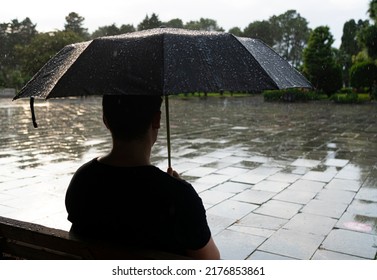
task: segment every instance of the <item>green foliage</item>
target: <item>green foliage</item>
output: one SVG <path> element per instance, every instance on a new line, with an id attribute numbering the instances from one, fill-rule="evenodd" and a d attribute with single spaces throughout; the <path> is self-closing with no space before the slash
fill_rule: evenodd
<path id="1" fill-rule="evenodd" d="M 245 28 L 243 32 L 243 36 L 253 38 L 259 39 L 263 41 L 272 48 L 277 40 L 276 35 L 277 31 L 271 23 L 272 22 L 268 21 L 264 20 L 265 21 L 256 21 L 251 23 Z"/>
<path id="2" fill-rule="evenodd" d="M 353 58 L 359 54 L 362 50 L 362 47 L 358 38 L 361 31 L 367 24 L 365 21 L 360 20 L 356 23 L 353 19 L 346 22 L 343 27 L 343 34 L 341 40 L 341 44 L 339 50 L 338 56 L 338 60 L 342 67 L 343 84 L 346 86 L 350 86 L 349 75 L 349 71 L 353 63 Z"/>
<path id="3" fill-rule="evenodd" d="M 352 88 L 347 87 L 346 89 L 346 87 L 339 90 L 340 95 L 341 94 L 350 94 L 355 92 L 356 91 Z"/>
<path id="4" fill-rule="evenodd" d="M 317 100 L 320 99 L 320 95 L 317 93 L 313 91 L 309 91 L 300 89 L 287 89 L 285 90 L 268 90 L 263 92 L 263 96 L 265 101 L 278 101 L 293 102 L 297 101 L 302 102 L 313 100 Z"/>
<path id="5" fill-rule="evenodd" d="M 138 30 L 144 30 L 161 27 L 162 23 L 159 19 L 157 15 L 154 13 L 153 12 L 150 18 L 147 14 L 146 16 L 142 22 L 138 25 Z"/>
<path id="6" fill-rule="evenodd" d="M 0 85 L 5 87 L 9 87 L 18 88 L 23 84 L 23 80 L 25 80 L 25 77 L 20 77 L 21 69 L 22 62 L 20 58 L 17 54 L 17 46 L 21 46 L 29 43 L 32 39 L 37 33 L 36 28 L 35 30 L 36 25 L 32 23 L 28 17 L 23 20 L 19 21 L 15 19 L 8 23 L 1 23 L 0 26 Z"/>
<path id="7" fill-rule="evenodd" d="M 375 84 L 372 88 L 371 93 L 370 92 L 371 97 L 375 100 L 377 100 L 377 87 Z"/>
<path id="8" fill-rule="evenodd" d="M 337 93 L 332 94 L 329 98 L 327 94 L 321 94 L 321 92 L 301 90 L 301 89 L 274 90 L 263 91 L 264 100 L 268 102 L 302 102 L 324 100 L 329 100 L 338 103 L 346 104 L 367 102 L 371 100 L 371 96 L 368 94 L 356 93 L 353 89 L 349 88 L 343 88 Z"/>
<path id="9" fill-rule="evenodd" d="M 91 38 L 96 38 L 104 36 L 109 36 L 121 34 L 120 31 L 120 29 L 114 24 L 113 24 L 109 26 L 104 26 L 100 27 L 94 32 L 92 33 Z"/>
<path id="10" fill-rule="evenodd" d="M 69 31 L 75 33 L 84 40 L 86 40 L 90 38 L 87 28 L 84 28 L 83 26 L 85 18 L 74 12 L 70 12 L 68 16 L 65 17 L 66 21 L 65 27 L 64 31 Z"/>
<path id="11" fill-rule="evenodd" d="M 181 19 L 177 18 L 176 19 L 172 19 L 169 21 L 165 23 L 163 23 L 164 26 L 172 28 L 183 28 L 184 26 L 183 21 Z"/>
<path id="12" fill-rule="evenodd" d="M 331 96 L 330 99 L 336 103 L 349 104 L 368 102 L 371 100 L 371 96 L 368 94 L 359 93 L 353 92 L 350 92 L 346 93 L 337 93 Z"/>
<path id="13" fill-rule="evenodd" d="M 377 59 L 377 27 L 376 25 L 373 25 L 366 27 L 361 31 L 359 35 L 359 39 L 361 43 L 366 49 L 369 56 L 373 59 Z"/>
<path id="14" fill-rule="evenodd" d="M 274 16 L 270 18 L 270 23 L 274 26 L 273 31 L 275 31 L 276 39 L 277 39 L 274 43 L 274 49 L 294 66 L 297 67 L 301 64 L 302 60 L 301 58 L 303 50 L 309 38 L 310 31 L 307 20 L 294 10 L 290 10 L 278 16 Z"/>
<path id="15" fill-rule="evenodd" d="M 0 72 L 0 88 L 6 87 L 6 83 L 4 75 L 4 73 Z"/>
<path id="16" fill-rule="evenodd" d="M 224 29 L 219 26 L 218 25 L 216 20 L 205 18 L 200 18 L 200 20 L 198 21 L 190 21 L 184 25 L 184 28 L 192 30 L 196 30 L 213 31 L 224 31 Z"/>
<path id="17" fill-rule="evenodd" d="M 348 103 L 346 104 L 353 103 L 358 103 L 359 101 L 358 94 L 356 93 L 350 92 L 352 93 L 340 94 L 333 94 L 330 98 L 330 100 L 334 101 L 336 103 Z"/>
<path id="18" fill-rule="evenodd" d="M 352 66 L 350 70 L 350 77 L 351 85 L 356 88 L 361 88 L 366 87 L 371 91 L 372 91 L 372 87 L 377 83 L 377 66 L 374 62 L 370 61 L 369 62 L 367 61 L 368 62 L 363 62 L 357 63 Z"/>
<path id="19" fill-rule="evenodd" d="M 299 67 L 302 63 L 302 53 L 310 35 L 310 31 L 307 20 L 294 10 L 289 10 L 281 15 L 269 17 L 269 20 L 255 21 L 249 24 L 243 31 L 243 36 L 247 37 L 260 39 L 275 50 L 279 54 L 292 64 L 295 67 Z"/>
<path id="20" fill-rule="evenodd" d="M 360 50 L 361 52 L 361 47 L 357 39 L 357 36 L 360 31 L 364 26 L 363 20 L 362 22 L 360 19 L 358 23 L 353 19 L 348 21 L 343 25 L 343 34 L 341 40 L 340 50 L 349 55 L 356 55 Z"/>
<path id="21" fill-rule="evenodd" d="M 336 63 L 329 65 L 328 64 L 328 68 L 324 68 L 324 73 L 326 74 L 322 76 L 321 87 L 321 88 L 327 95 L 331 95 L 334 92 L 336 92 L 341 89 L 342 85 L 342 73 L 340 65 Z"/>
<path id="22" fill-rule="evenodd" d="M 21 61 L 22 67 L 21 67 L 23 75 L 28 79 L 32 77 L 47 61 L 65 46 L 69 44 L 78 42 L 83 39 L 77 34 L 71 31 L 55 31 L 57 32 L 44 33 L 40 33 L 34 36 L 30 43 L 25 45 L 18 45 L 16 49 L 17 54 Z"/>
<path id="23" fill-rule="evenodd" d="M 238 27 L 235 27 L 231 28 L 228 32 L 236 36 L 238 36 L 242 37 L 243 35 L 243 34 L 242 30 Z"/>
<path id="24" fill-rule="evenodd" d="M 363 102 L 370 101 L 372 98 L 373 100 L 373 94 L 363 93 L 358 93 L 358 100 L 359 102 Z"/>
<path id="25" fill-rule="evenodd" d="M 369 17 L 376 22 L 377 22 L 377 0 L 371 0 L 369 5 L 368 14 L 369 12 Z"/>
<path id="26" fill-rule="evenodd" d="M 121 25 L 121 27 L 119 29 L 115 24 L 111 24 L 113 25 L 99 27 L 97 30 L 92 33 L 91 37 L 92 39 L 104 36 L 120 35 L 121 34 L 128 33 L 136 31 L 136 30 L 133 25 Z"/>
<path id="27" fill-rule="evenodd" d="M 340 66 L 336 62 L 335 57 L 335 53 L 332 47 L 334 40 L 327 26 L 316 27 L 311 34 L 308 43 L 308 45 L 303 54 L 304 59 L 303 72 L 309 79 L 316 88 L 316 89 L 324 92 L 329 95 L 338 90 L 342 87 L 342 75 Z"/>

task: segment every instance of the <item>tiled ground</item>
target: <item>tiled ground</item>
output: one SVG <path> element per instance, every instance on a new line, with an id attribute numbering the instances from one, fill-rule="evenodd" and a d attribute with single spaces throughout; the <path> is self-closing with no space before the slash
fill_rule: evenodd
<path id="1" fill-rule="evenodd" d="M 227 180 L 214 186 L 205 187 L 203 181 L 206 177 L 198 179 L 201 183 L 198 190 L 206 206 L 210 224 L 213 229 L 214 237 L 221 250 L 223 259 L 356 259 L 360 258 L 369 259 L 375 259 L 377 251 L 377 203 L 373 200 L 377 193 L 377 189 L 365 186 L 352 179 L 338 179 L 347 165 L 332 173 L 331 178 L 324 181 L 322 176 L 314 177 L 309 168 L 305 174 L 283 173 L 284 166 L 274 167 L 261 167 L 241 173 L 236 163 L 233 168 L 227 167 Z M 294 166 L 315 168 L 320 162 L 313 166 L 313 162 L 302 159 L 293 162 Z M 213 171 L 211 176 L 215 176 L 219 173 L 223 173 L 221 168 L 218 172 Z M 234 170 L 233 176 L 229 171 Z M 194 187 L 197 182 L 193 181 Z"/>
<path id="2" fill-rule="evenodd" d="M 301 105 L 267 104 L 257 99 L 246 105 L 238 99 L 204 104 L 199 101 L 173 101 L 172 119 L 181 121 L 172 122 L 173 167 L 196 188 L 204 203 L 213 236 L 220 249 L 223 259 L 338 259 L 377 259 L 377 113 L 376 104 L 342 107 L 332 104 Z M 64 206 L 64 194 L 73 172 L 83 163 L 109 149 L 108 136 L 95 112 L 100 110 L 97 100 L 71 100 L 63 102 L 37 104 L 36 111 L 41 126 L 35 131 L 31 126 L 27 103 L 10 104 L 0 99 L 1 138 L 0 145 L 0 215 L 63 229 L 69 229 Z M 162 169 L 166 169 L 166 155 L 163 128 L 160 134 L 162 140 L 156 144 L 153 161 Z M 188 108 L 194 105 L 211 116 L 199 118 L 199 113 L 191 112 L 186 124 Z M 60 116 L 55 122 L 51 121 L 58 110 Z M 245 108 L 251 111 L 250 115 L 244 113 Z M 225 108 L 229 108 L 230 112 L 224 113 Z"/>

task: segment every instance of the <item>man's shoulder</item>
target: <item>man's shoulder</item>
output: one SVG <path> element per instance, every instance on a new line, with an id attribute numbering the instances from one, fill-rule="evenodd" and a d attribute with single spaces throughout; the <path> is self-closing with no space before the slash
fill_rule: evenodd
<path id="1" fill-rule="evenodd" d="M 98 161 L 97 158 L 93 158 L 93 159 L 81 165 L 78 169 L 78 170 L 87 169 L 93 168 L 93 167 L 97 165 Z"/>
<path id="2" fill-rule="evenodd" d="M 161 186 L 165 186 L 171 188 L 173 188 L 174 191 L 186 193 L 188 192 L 192 192 L 196 193 L 192 185 L 188 182 L 180 178 L 177 178 L 170 175 L 166 172 L 163 171 L 157 167 L 152 167 L 150 171 L 156 176 L 154 176 L 151 174 L 150 178 L 156 183 Z"/>

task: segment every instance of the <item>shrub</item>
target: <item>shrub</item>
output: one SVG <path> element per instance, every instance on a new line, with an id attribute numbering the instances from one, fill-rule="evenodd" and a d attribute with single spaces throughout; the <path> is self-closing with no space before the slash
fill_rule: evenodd
<path id="1" fill-rule="evenodd" d="M 368 92 L 371 92 L 374 84 L 375 83 L 377 82 L 377 67 L 375 63 L 368 61 L 370 62 L 360 62 L 353 65 L 350 70 L 350 78 L 351 86 L 357 89 L 364 88 L 362 87 L 366 87 L 368 88 Z"/>
<path id="2" fill-rule="evenodd" d="M 346 88 L 346 87 L 341 89 L 340 88 L 339 93 L 345 94 L 349 94 L 354 93 L 354 89 L 352 88 Z"/>
<path id="3" fill-rule="evenodd" d="M 317 100 L 319 99 L 319 95 L 315 92 L 311 91 L 307 91 L 300 89 L 287 89 L 285 90 L 268 90 L 263 92 L 263 96 L 265 101 L 283 101 L 287 102 L 302 101 L 302 102 L 312 100 Z"/>
<path id="4" fill-rule="evenodd" d="M 356 103 L 359 101 L 357 93 L 348 93 L 346 94 L 335 94 L 330 97 L 330 101 L 331 100 L 337 103 Z"/>

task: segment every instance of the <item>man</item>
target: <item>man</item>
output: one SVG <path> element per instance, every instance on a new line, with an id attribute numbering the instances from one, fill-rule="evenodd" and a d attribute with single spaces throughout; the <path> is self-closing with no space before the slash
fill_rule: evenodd
<path id="1" fill-rule="evenodd" d="M 68 214 L 68 220 L 72 222 L 71 231 L 79 235 L 99 239 L 115 241 L 125 245 L 147 248 L 155 248 L 189 256 L 196 259 L 220 259 L 220 254 L 212 238 L 201 199 L 190 184 L 182 180 L 176 172 L 169 167 L 167 174 L 151 164 L 150 159 L 152 148 L 157 138 L 160 126 L 162 97 L 158 96 L 104 95 L 103 100 L 103 122 L 111 132 L 113 144 L 112 149 L 107 155 L 94 159 L 80 167 L 73 176 L 66 194 L 66 206 Z"/>

